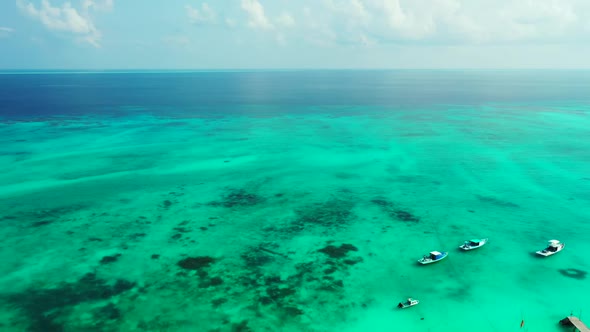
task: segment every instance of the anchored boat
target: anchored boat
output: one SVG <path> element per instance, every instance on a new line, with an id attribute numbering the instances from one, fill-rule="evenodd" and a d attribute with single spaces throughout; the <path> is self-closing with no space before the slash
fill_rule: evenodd
<path id="1" fill-rule="evenodd" d="M 479 248 L 485 245 L 488 241 L 488 239 L 486 238 L 484 239 L 474 239 L 467 241 L 463 242 L 465 243 L 459 247 L 460 249 L 465 250 L 471 250 Z"/>
<path id="2" fill-rule="evenodd" d="M 548 256 L 554 255 L 555 253 L 559 252 L 564 249 L 565 246 L 566 245 L 557 240 L 550 240 L 548 246 L 544 249 L 536 252 L 536 254 L 547 257 Z"/>
<path id="3" fill-rule="evenodd" d="M 401 309 L 409 308 L 409 307 L 417 305 L 420 302 L 417 300 L 412 298 L 408 298 L 405 302 L 400 302 L 397 307 Z"/>
<path id="4" fill-rule="evenodd" d="M 448 256 L 448 252 L 431 251 L 428 255 L 422 256 L 424 257 L 419 260 L 418 259 L 418 263 L 423 264 L 429 264 L 440 261 Z"/>

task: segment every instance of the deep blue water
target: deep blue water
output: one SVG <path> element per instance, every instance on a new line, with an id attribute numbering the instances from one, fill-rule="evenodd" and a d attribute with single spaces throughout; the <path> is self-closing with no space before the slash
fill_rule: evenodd
<path id="1" fill-rule="evenodd" d="M 577 102 L 590 101 L 590 71 L 526 70 L 484 71 L 469 70 L 465 71 L 391 70 L 387 71 L 253 71 L 219 72 L 170 72 L 148 73 L 141 72 L 123 73 L 7 73 L 0 75 L 0 116 L 7 118 L 41 117 L 58 115 L 123 114 L 126 107 L 144 106 L 143 112 L 175 112 L 192 113 L 231 112 L 248 105 L 279 107 L 284 111 L 301 111 L 301 106 L 380 106 L 394 108 L 431 107 L 442 104 L 467 105 L 478 105 L 486 103 Z"/>

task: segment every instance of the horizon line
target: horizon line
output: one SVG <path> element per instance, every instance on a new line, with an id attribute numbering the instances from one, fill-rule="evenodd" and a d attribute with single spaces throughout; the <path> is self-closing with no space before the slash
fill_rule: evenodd
<path id="1" fill-rule="evenodd" d="M 210 69 L 202 68 L 189 68 L 175 69 L 171 68 L 157 69 L 142 68 L 130 69 L 115 68 L 95 69 L 84 68 L 72 69 L 52 69 L 48 68 L 28 69 L 0 69 L 0 74 L 41 74 L 46 73 L 61 74 L 77 74 L 94 73 L 98 74 L 102 73 L 106 74 L 111 73 L 155 73 L 178 72 L 192 73 L 203 72 L 265 72 L 324 71 L 589 71 L 590 68 L 544 68 L 539 68 L 214 68 Z"/>

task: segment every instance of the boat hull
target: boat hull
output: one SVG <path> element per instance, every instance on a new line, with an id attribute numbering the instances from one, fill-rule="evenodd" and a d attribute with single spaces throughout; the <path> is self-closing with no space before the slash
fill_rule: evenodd
<path id="1" fill-rule="evenodd" d="M 542 250 L 536 252 L 537 255 L 545 257 L 551 256 L 563 250 L 565 246 L 565 244 L 561 244 L 561 245 L 556 251 L 552 251 Z"/>
<path id="2" fill-rule="evenodd" d="M 482 243 L 478 246 L 466 246 L 465 244 L 459 247 L 460 249 L 465 251 L 474 250 L 483 247 L 486 243 L 487 245 L 488 240 L 487 238 L 482 241 Z"/>
<path id="3" fill-rule="evenodd" d="M 423 259 L 418 260 L 418 263 L 425 265 L 435 263 L 440 261 L 444 259 L 448 256 L 448 252 L 442 252 L 443 256 L 442 257 L 435 260 L 429 259 L 431 258 L 426 259 L 422 258 Z"/>
<path id="4" fill-rule="evenodd" d="M 415 302 L 411 304 L 406 303 L 402 303 L 401 302 L 402 306 L 398 306 L 398 308 L 403 309 L 409 308 L 414 306 L 420 303 L 419 302 L 417 299 Z"/>

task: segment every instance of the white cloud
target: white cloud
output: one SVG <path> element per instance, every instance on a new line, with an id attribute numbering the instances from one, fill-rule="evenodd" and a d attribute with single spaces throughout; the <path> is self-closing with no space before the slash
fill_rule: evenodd
<path id="1" fill-rule="evenodd" d="M 237 23 L 235 22 L 236 21 L 230 18 L 226 18 L 225 21 L 226 25 L 231 28 L 232 28 L 236 27 Z"/>
<path id="2" fill-rule="evenodd" d="M 14 29 L 7 27 L 0 27 L 0 38 L 2 38 L 10 36 L 14 31 Z"/>
<path id="3" fill-rule="evenodd" d="M 44 25 L 50 29 L 60 31 L 67 31 L 79 34 L 90 34 L 94 29 L 92 22 L 83 17 L 69 2 L 64 3 L 62 7 L 52 7 L 48 0 L 42 0 L 41 8 L 37 9 L 31 2 L 24 6 L 23 0 L 18 2 L 22 9 L 29 15 L 40 20 Z"/>
<path id="4" fill-rule="evenodd" d="M 308 7 L 306 5 L 303 9 L 303 13 L 306 18 L 307 18 L 311 17 L 312 13 L 311 14 L 311 9 Z"/>
<path id="5" fill-rule="evenodd" d="M 275 36 L 280 45 L 291 39 L 305 40 L 318 45 L 334 46 L 338 44 L 355 45 L 408 44 L 453 45 L 544 42 L 548 43 L 590 40 L 590 1 L 586 0 L 317 0 L 304 2 L 282 1 L 280 6 L 271 6 L 272 0 L 240 0 L 240 8 L 248 27 L 268 33 L 267 39 Z M 239 14 L 232 12 L 232 19 L 215 14 L 214 8 L 217 3 L 208 4 L 203 3 L 195 8 L 187 6 L 187 12 L 192 21 L 199 23 L 218 21 L 231 28 L 241 25 Z"/>
<path id="6" fill-rule="evenodd" d="M 409 6 L 403 7 L 399 0 L 385 1 L 387 0 L 379 0 L 377 1 L 371 1 L 370 5 L 375 9 L 376 15 L 380 16 L 378 21 L 385 23 L 390 30 L 389 32 L 393 32 L 406 39 L 419 39 L 430 35 L 436 31 L 435 21 L 432 13 L 442 11 L 436 7 L 440 1 L 434 1 L 430 4 L 432 8 L 422 8 L 421 4 L 417 2 Z"/>
<path id="7" fill-rule="evenodd" d="M 574 2 L 570 1 L 561 1 L 546 0 L 537 2 L 525 1 L 520 1 L 506 4 L 499 12 L 499 16 L 502 24 L 496 26 L 497 30 L 491 30 L 504 39 L 511 40 L 533 39 L 544 38 L 557 38 L 574 32 L 580 20 L 574 6 Z M 579 11 L 581 15 L 585 11 Z"/>
<path id="8" fill-rule="evenodd" d="M 276 21 L 277 25 L 288 28 L 294 27 L 295 25 L 295 21 L 293 17 L 289 14 L 285 12 L 279 16 L 277 17 L 275 21 Z"/>
<path id="9" fill-rule="evenodd" d="M 562 42 L 567 40 L 579 42 L 590 33 L 586 22 L 590 21 L 590 1 L 583 0 L 390 0 L 325 0 L 316 2 L 315 6 L 305 7 L 302 14 L 306 24 L 301 37 L 305 39 L 318 38 L 318 34 L 311 36 L 313 32 L 319 30 L 326 36 L 325 31 L 331 31 L 338 43 L 355 43 L 359 44 L 384 43 L 395 43 L 400 42 L 448 44 L 533 42 Z"/>
<path id="10" fill-rule="evenodd" d="M 326 0 L 325 3 L 329 11 L 333 12 L 336 17 L 343 19 L 348 23 L 352 23 L 365 24 L 370 20 L 371 14 L 367 11 L 366 4 L 361 0 L 349 0 L 345 1 L 337 0 Z M 388 0 L 383 2 L 388 3 Z"/>
<path id="11" fill-rule="evenodd" d="M 274 27 L 265 14 L 264 8 L 261 3 L 256 0 L 241 0 L 241 8 L 247 13 L 248 17 L 248 26 L 252 28 L 259 29 L 273 29 Z"/>
<path id="12" fill-rule="evenodd" d="M 369 37 L 364 34 L 360 34 L 358 37 L 358 43 L 364 46 L 372 46 L 377 44 L 375 40 Z"/>
<path id="13" fill-rule="evenodd" d="M 23 0 L 17 0 L 17 4 L 18 8 L 32 18 L 40 21 L 44 26 L 50 30 L 73 34 L 77 40 L 90 44 L 96 47 L 100 47 L 101 33 L 95 26 L 90 15 L 91 10 L 110 10 L 113 6 L 113 0 L 86 0 L 82 1 L 82 8 L 79 10 L 73 7 L 70 2 L 65 2 L 60 6 L 53 6 L 49 0 L 42 0 L 38 9 L 34 3 Z"/>
<path id="14" fill-rule="evenodd" d="M 114 7 L 114 0 L 83 0 L 82 5 L 82 7 L 87 9 L 92 8 L 101 11 L 109 11 L 113 9 Z"/>
<path id="15" fill-rule="evenodd" d="M 195 8 L 190 5 L 186 5 L 185 7 L 188 16 L 191 22 L 195 24 L 199 24 L 214 23 L 216 20 L 216 15 L 214 11 L 207 3 L 203 3 L 200 8 Z"/>

